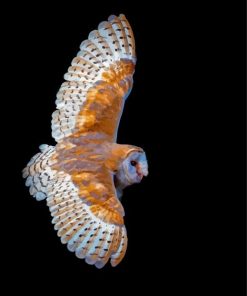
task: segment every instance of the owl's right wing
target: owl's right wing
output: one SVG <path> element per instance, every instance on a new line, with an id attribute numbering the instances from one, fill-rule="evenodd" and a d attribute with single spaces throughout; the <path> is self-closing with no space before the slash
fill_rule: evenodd
<path id="1" fill-rule="evenodd" d="M 121 14 L 119 17 L 115 16 L 110 16 L 107 22 L 100 23 L 97 30 L 92 31 L 89 35 L 87 40 L 83 41 L 76 58 L 74 58 L 67 72 L 64 76 L 65 80 L 57 94 L 56 106 L 58 110 L 55 111 L 52 116 L 52 135 L 57 142 L 61 142 L 65 138 L 70 136 L 75 138 L 89 132 L 94 132 L 104 134 L 109 141 L 115 141 L 119 122 L 124 105 L 125 100 L 131 91 L 133 82 L 133 75 L 136 61 L 135 50 L 135 43 L 132 30 L 125 16 Z"/>
<path id="2" fill-rule="evenodd" d="M 123 223 L 123 211 L 122 206 L 116 197 L 113 187 L 112 177 L 108 174 L 104 173 L 103 177 L 104 181 L 103 184 L 100 180 L 102 176 L 88 173 L 81 173 L 76 176 L 71 176 L 63 173 L 58 175 L 56 182 L 50 188 L 51 191 L 47 203 L 50 209 L 54 224 L 62 243 L 66 243 L 69 250 L 75 253 L 77 257 L 84 258 L 88 264 L 93 264 L 97 267 L 102 268 L 110 258 L 111 266 L 115 266 L 121 261 L 125 254 L 127 246 L 127 236 L 126 229 Z M 84 182 L 84 184 L 78 191 L 78 186 L 75 186 L 75 181 L 77 184 Z"/>
<path id="3" fill-rule="evenodd" d="M 47 203 L 53 218 L 52 222 L 63 244 L 67 244 L 68 249 L 76 254 L 77 258 L 84 258 L 88 264 L 94 265 L 98 268 L 102 268 L 110 258 L 111 265 L 116 266 L 123 258 L 125 254 L 127 246 L 127 234 L 123 219 L 124 213 L 123 207 L 117 198 L 112 176 L 108 170 L 102 167 L 91 166 L 91 170 L 77 170 L 78 161 L 71 161 L 71 168 L 69 172 L 65 173 L 57 164 L 57 153 L 54 147 L 45 145 L 41 152 L 34 156 L 23 171 L 23 177 L 27 178 L 26 185 L 30 187 L 30 194 L 34 196 L 38 201 L 47 198 Z"/>

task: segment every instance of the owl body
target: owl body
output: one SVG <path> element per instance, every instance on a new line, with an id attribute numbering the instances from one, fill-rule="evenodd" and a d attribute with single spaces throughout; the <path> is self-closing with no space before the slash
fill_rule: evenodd
<path id="1" fill-rule="evenodd" d="M 56 146 L 40 145 L 40 152 L 33 157 L 23 171 L 23 175 L 29 188 L 30 194 L 38 200 L 46 200 L 52 216 L 52 223 L 57 231 L 62 243 L 66 243 L 69 250 L 75 253 L 78 258 L 84 258 L 87 263 L 102 269 L 109 259 L 112 266 L 116 266 L 123 259 L 127 246 L 127 235 L 123 220 L 124 214 L 123 206 L 119 200 L 125 187 L 141 181 L 148 173 L 147 159 L 143 149 L 132 145 L 121 145 L 116 143 L 117 130 L 126 99 L 132 89 L 134 68 L 136 63 L 134 37 L 130 26 L 123 14 L 118 17 L 110 16 L 107 22 L 100 23 L 97 30 L 92 31 L 87 39 L 81 45 L 77 56 L 72 62 L 65 76 L 65 81 L 58 92 L 56 101 L 57 109 L 52 116 L 52 134 L 57 142 Z"/>

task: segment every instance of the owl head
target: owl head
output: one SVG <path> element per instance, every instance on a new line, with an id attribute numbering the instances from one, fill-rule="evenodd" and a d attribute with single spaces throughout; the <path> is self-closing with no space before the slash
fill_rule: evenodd
<path id="1" fill-rule="evenodd" d="M 116 174 L 116 177 L 119 185 L 123 188 L 132 184 L 141 182 L 143 176 L 147 176 L 148 174 L 148 166 L 145 152 L 143 150 L 137 149 L 139 150 L 133 150 L 129 151 L 129 152 L 120 164 L 119 168 Z"/>

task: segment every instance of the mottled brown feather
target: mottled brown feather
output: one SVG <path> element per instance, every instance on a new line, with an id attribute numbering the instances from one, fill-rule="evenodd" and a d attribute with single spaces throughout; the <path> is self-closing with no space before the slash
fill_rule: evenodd
<path id="1" fill-rule="evenodd" d="M 122 60 L 110 66 L 108 70 L 102 73 L 102 80 L 95 83 L 88 91 L 86 96 L 86 100 L 82 108 L 77 117 L 75 131 L 70 137 L 78 137 L 87 132 L 93 132 L 102 133 L 106 135 L 111 142 L 114 138 L 125 99 L 125 95 L 129 92 L 132 87 L 132 77 L 134 70 L 134 63 L 129 60 Z"/>

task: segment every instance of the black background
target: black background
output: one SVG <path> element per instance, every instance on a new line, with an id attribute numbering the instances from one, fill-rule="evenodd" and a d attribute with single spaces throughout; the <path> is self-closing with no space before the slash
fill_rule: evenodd
<path id="1" fill-rule="evenodd" d="M 3 24 L 4 34 L 7 38 L 7 54 L 2 56 L 6 81 L 4 95 L 7 119 L 2 116 L 4 127 L 3 147 L 6 151 L 2 161 L 6 166 L 4 184 L 8 189 L 2 198 L 9 204 L 3 208 L 4 228 L 8 232 L 3 244 L 6 249 L 2 255 L 8 258 L 6 275 L 16 279 L 24 273 L 25 279 L 19 286 L 29 288 L 29 282 L 58 283 L 67 287 L 85 285 L 89 279 L 103 279 L 106 291 L 112 282 L 119 283 L 119 289 L 133 281 L 138 289 L 149 285 L 154 289 L 160 287 L 162 294 L 177 295 L 181 292 L 199 295 L 204 291 L 222 293 L 224 289 L 233 291 L 238 296 L 244 285 L 244 212 L 245 208 L 244 193 L 244 104 L 244 38 L 243 5 L 235 8 L 201 2 L 189 3 L 173 1 L 162 5 L 152 1 L 143 4 L 132 1 L 97 2 L 72 1 L 56 6 L 39 4 L 14 6 L 8 9 L 9 21 Z M 126 255 L 119 267 L 113 268 L 108 264 L 102 271 L 78 259 L 61 244 L 52 226 L 49 211 L 44 202 L 37 202 L 31 198 L 21 176 L 21 170 L 37 151 L 40 144 L 56 144 L 51 136 L 51 115 L 55 108 L 55 96 L 63 80 L 63 76 L 76 53 L 82 40 L 86 39 L 89 32 L 110 15 L 124 13 L 131 24 L 135 35 L 138 59 L 134 80 L 134 87 L 125 107 L 119 130 L 118 143 L 128 143 L 142 147 L 146 152 L 149 164 L 150 174 L 141 184 L 126 189 L 123 200 L 126 215 L 125 219 L 129 241 Z"/>

